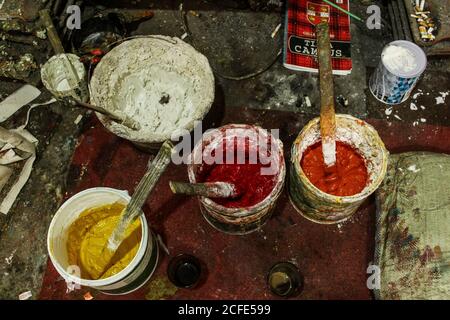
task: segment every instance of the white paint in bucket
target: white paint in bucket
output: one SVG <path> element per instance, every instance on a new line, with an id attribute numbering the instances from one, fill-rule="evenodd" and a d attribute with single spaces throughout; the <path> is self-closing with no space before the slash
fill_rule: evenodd
<path id="1" fill-rule="evenodd" d="M 75 276 L 70 271 L 74 269 L 68 264 L 67 245 L 68 230 L 70 226 L 79 216 L 85 209 L 112 203 L 118 201 L 125 204 L 131 199 L 127 192 L 110 188 L 99 187 L 85 190 L 75 195 L 66 201 L 58 210 L 53 218 L 49 228 L 47 239 L 47 245 L 50 258 L 55 268 L 62 277 L 68 282 L 90 287 L 100 290 L 105 293 L 110 294 L 125 294 L 136 290 L 147 282 L 153 273 L 158 261 L 158 248 L 156 238 L 149 228 L 143 213 L 140 217 L 142 232 L 141 242 L 138 250 L 135 256 L 128 266 L 116 274 L 108 278 L 95 280 L 82 279 Z"/>
<path id="2" fill-rule="evenodd" d="M 113 49 L 104 56 L 96 68 L 89 85 L 92 103 L 113 112 L 121 112 L 140 123 L 141 130 L 132 130 L 97 113 L 100 120 L 112 133 L 136 143 L 145 145 L 160 143 L 171 138 L 175 131 L 193 131 L 195 122 L 202 119 L 210 109 L 214 99 L 214 76 L 207 58 L 188 44 L 179 39 L 165 36 L 150 36 L 136 38 L 125 41 Z"/>

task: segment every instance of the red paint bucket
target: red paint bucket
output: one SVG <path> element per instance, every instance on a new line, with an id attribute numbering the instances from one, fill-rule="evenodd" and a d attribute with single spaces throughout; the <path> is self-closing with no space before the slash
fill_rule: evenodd
<path id="1" fill-rule="evenodd" d="M 255 185 L 252 190 L 241 190 L 245 193 L 241 199 L 248 198 L 244 201 L 245 205 L 240 206 L 240 200 L 227 202 L 222 199 L 216 200 L 204 197 L 198 197 L 203 216 L 216 229 L 226 233 L 240 235 L 255 231 L 267 222 L 275 206 L 277 200 L 282 191 L 285 177 L 285 166 L 282 142 L 266 130 L 257 126 L 234 124 L 230 124 L 204 133 L 202 141 L 197 143 L 191 155 L 188 167 L 189 181 L 193 183 L 202 181 L 202 172 L 206 166 L 244 164 L 257 164 L 259 160 L 265 164 L 258 177 L 253 171 L 251 176 L 240 166 L 239 176 L 234 177 L 234 181 L 224 181 L 238 184 L 247 179 L 247 187 L 256 181 L 267 181 L 271 188 L 265 191 L 263 185 Z M 264 193 L 262 198 L 257 197 L 262 195 L 257 193 L 259 189 Z M 222 158 L 223 164 L 218 163 L 213 161 Z M 261 179 L 253 181 L 248 179 Z M 225 152 L 221 155 L 220 151 Z M 262 177 L 263 175 L 271 178 Z M 223 176 L 228 179 L 231 177 Z M 233 154 L 229 153 L 231 149 Z"/>

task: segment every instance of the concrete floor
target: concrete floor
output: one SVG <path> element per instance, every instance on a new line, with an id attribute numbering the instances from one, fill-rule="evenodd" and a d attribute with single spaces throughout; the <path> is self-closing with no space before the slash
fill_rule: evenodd
<path id="1" fill-rule="evenodd" d="M 270 35 L 277 25 L 283 21 L 280 11 L 262 12 L 241 8 L 234 10 L 219 8 L 214 6 L 189 8 L 186 3 L 185 8 L 190 34 L 185 40 L 207 56 L 215 70 L 219 92 L 226 108 L 279 109 L 312 116 L 318 114 L 317 76 L 305 73 L 292 72 L 282 67 L 281 58 L 276 55 L 281 48 L 281 30 L 273 40 Z M 84 122 L 74 123 L 79 114 L 84 114 L 83 110 L 63 106 L 57 103 L 33 110 L 29 129 L 39 140 L 38 157 L 30 180 L 22 191 L 13 208 L 7 216 L 0 216 L 0 298 L 16 299 L 21 292 L 31 290 L 34 299 L 38 296 L 47 259 L 46 234 L 49 223 L 65 192 L 67 169 L 80 132 L 84 129 Z M 349 107 L 338 106 L 338 111 L 363 118 L 367 117 L 392 121 L 399 121 L 413 125 L 418 121 L 441 126 L 450 126 L 450 97 L 442 104 L 436 104 L 436 98 L 449 90 L 450 78 L 450 59 L 432 59 L 418 88 L 423 94 L 396 107 L 389 113 L 388 107 L 377 102 L 367 90 L 367 79 L 378 62 L 382 47 L 391 40 L 387 32 L 369 33 L 353 24 L 352 29 L 352 52 L 355 65 L 352 75 L 345 77 L 335 77 L 336 93 L 349 99 Z M 185 32 L 175 0 L 173 6 L 155 9 L 155 17 L 138 25 L 132 34 L 162 34 L 180 36 Z M 251 79 L 240 81 L 227 80 L 223 77 L 239 76 L 266 68 L 276 61 L 267 71 Z M 0 94 L 2 99 L 15 90 L 21 84 L 3 80 L 0 86 Z M 22 110 L 2 126 L 13 128 L 23 123 L 26 110 Z M 42 47 L 34 49 L 41 63 L 51 54 L 49 49 L 43 42 Z M 365 7 L 356 3 L 352 10 L 364 16 Z M 313 106 L 307 108 L 302 100 L 305 95 L 310 96 Z M 46 100 L 50 96 L 46 93 L 38 99 Z M 411 101 L 418 106 L 418 110 L 412 110 Z M 200 16 L 188 12 L 194 9 Z"/>

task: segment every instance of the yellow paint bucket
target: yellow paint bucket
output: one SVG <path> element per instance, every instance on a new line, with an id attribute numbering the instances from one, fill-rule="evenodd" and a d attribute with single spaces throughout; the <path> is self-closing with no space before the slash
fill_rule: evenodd
<path id="1" fill-rule="evenodd" d="M 144 215 L 140 215 L 141 231 L 141 240 L 138 251 L 132 260 L 123 270 L 112 276 L 104 279 L 92 280 L 80 278 L 81 272 L 78 266 L 69 265 L 67 248 L 68 232 L 69 228 L 75 220 L 79 217 L 81 213 L 87 209 L 117 202 L 126 204 L 130 201 L 130 197 L 127 192 L 110 188 L 99 187 L 85 190 L 75 195 L 66 201 L 59 209 L 53 218 L 49 228 L 47 239 L 48 252 L 51 260 L 55 268 L 68 284 L 68 288 L 74 289 L 80 286 L 88 286 L 99 290 L 107 294 L 117 295 L 129 293 L 138 289 L 146 283 L 152 275 L 157 265 L 159 255 L 157 241 L 155 236 L 149 228 Z"/>

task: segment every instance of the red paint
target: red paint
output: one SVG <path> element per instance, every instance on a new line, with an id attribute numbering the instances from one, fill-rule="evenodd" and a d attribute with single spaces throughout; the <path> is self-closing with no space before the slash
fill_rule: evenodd
<path id="1" fill-rule="evenodd" d="M 104 52 L 100 49 L 93 49 L 92 51 L 91 49 L 91 54 L 93 54 L 95 56 L 100 56 L 104 54 Z"/>
<path id="2" fill-rule="evenodd" d="M 368 174 L 364 159 L 361 155 L 350 146 L 342 142 L 336 141 L 336 168 L 331 172 L 327 171 L 323 161 L 322 146 L 321 141 L 307 148 L 304 153 L 301 162 L 302 169 L 312 184 L 324 192 L 334 195 L 341 196 L 349 196 L 354 195 L 362 191 L 367 184 L 368 180 Z"/>
<path id="3" fill-rule="evenodd" d="M 233 198 L 217 198 L 213 201 L 228 208 L 245 207 L 249 207 L 258 204 L 268 196 L 274 188 L 276 183 L 276 175 L 261 175 L 261 169 L 271 165 L 265 165 L 261 163 L 259 157 L 256 164 L 249 164 L 248 140 L 246 141 L 245 148 L 245 164 L 237 164 L 236 149 L 244 146 L 234 145 L 234 161 L 230 164 L 215 164 L 209 165 L 204 163 L 197 174 L 197 178 L 199 182 L 226 182 L 233 183 L 236 187 L 239 196 Z M 229 153 L 231 150 L 227 150 Z"/>

